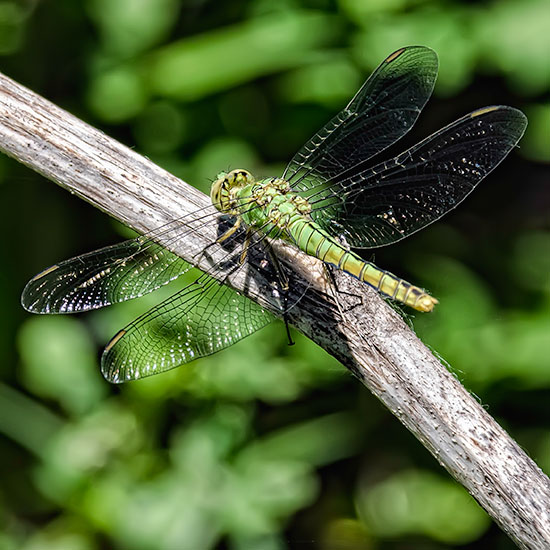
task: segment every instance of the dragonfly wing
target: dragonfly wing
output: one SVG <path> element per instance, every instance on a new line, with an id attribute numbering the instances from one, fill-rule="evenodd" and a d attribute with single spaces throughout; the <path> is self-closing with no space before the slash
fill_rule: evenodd
<path id="1" fill-rule="evenodd" d="M 178 277 L 193 266 L 159 245 L 141 237 L 110 246 L 64 261 L 45 270 L 29 281 L 22 294 L 22 305 L 28 311 L 36 313 L 72 313 L 91 310 L 141 296 L 150 292 Z"/>
<path id="2" fill-rule="evenodd" d="M 21 303 L 26 310 L 35 313 L 72 313 L 88 311 L 142 296 L 155 290 L 175 279 L 190 269 L 191 265 L 156 242 L 159 238 L 169 248 L 182 239 L 190 239 L 220 215 L 211 205 L 174 220 L 142 236 L 72 258 L 50 267 L 32 278 L 24 289 L 21 298 Z"/>
<path id="3" fill-rule="evenodd" d="M 102 357 L 102 373 L 113 384 L 141 378 L 166 371 L 198 358 L 212 354 L 233 344 L 271 322 L 275 317 L 252 301 L 205 274 L 170 298 L 147 312 L 118 333 L 106 347 Z"/>
<path id="4" fill-rule="evenodd" d="M 436 220 L 455 207 L 474 189 L 477 184 L 499 164 L 520 140 L 527 125 L 527 119 L 521 111 L 508 106 L 494 106 L 477 110 L 452 123 L 396 157 L 370 169 L 348 174 L 342 179 L 336 178 L 328 191 L 324 190 L 312 200 L 314 209 L 312 216 L 326 231 L 342 235 L 351 247 L 368 248 L 391 244 L 411 234 Z"/>
<path id="5" fill-rule="evenodd" d="M 347 106 L 333 119 L 301 148 L 289 163 L 283 176 L 291 185 L 295 191 L 307 191 L 321 182 L 327 182 L 336 176 L 358 164 L 367 160 L 394 143 L 411 129 L 432 92 L 437 75 L 438 61 L 434 51 L 424 46 L 411 46 L 396 51 L 380 64 Z"/>

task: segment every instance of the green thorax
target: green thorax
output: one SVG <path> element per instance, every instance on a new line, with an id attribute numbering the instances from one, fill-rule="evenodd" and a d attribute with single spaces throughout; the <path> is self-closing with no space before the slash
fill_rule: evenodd
<path id="1" fill-rule="evenodd" d="M 248 185 L 237 192 L 239 203 L 240 216 L 247 225 L 258 228 L 272 236 L 278 234 L 283 238 L 288 238 L 287 234 L 292 224 L 299 219 L 310 218 L 311 207 L 305 199 L 290 191 L 289 183 L 279 178 L 268 178 Z"/>
<path id="2" fill-rule="evenodd" d="M 258 229 L 271 237 L 278 237 L 287 240 L 294 240 L 290 230 L 297 221 L 306 222 L 311 222 L 310 214 L 311 206 L 306 199 L 291 191 L 288 182 L 280 178 L 270 178 L 257 181 L 247 172 L 243 170 L 235 170 L 227 174 L 221 173 L 212 187 L 211 196 L 214 205 L 222 212 L 235 215 L 248 226 Z"/>

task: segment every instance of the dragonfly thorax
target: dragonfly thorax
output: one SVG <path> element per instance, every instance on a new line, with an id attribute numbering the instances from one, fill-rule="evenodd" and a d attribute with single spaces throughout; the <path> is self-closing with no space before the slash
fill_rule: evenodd
<path id="1" fill-rule="evenodd" d="M 214 206 L 222 213 L 237 216 L 248 225 L 260 227 L 265 226 L 268 221 L 273 228 L 286 229 L 288 224 L 297 216 L 308 216 L 311 211 L 311 207 L 307 200 L 292 191 L 289 182 L 282 178 L 270 178 L 258 181 L 246 170 L 238 169 L 227 173 L 223 172 L 218 175 L 211 188 L 211 199 Z"/>
<path id="2" fill-rule="evenodd" d="M 218 175 L 216 180 L 212 183 L 210 195 L 213 205 L 221 212 L 227 214 L 238 215 L 238 200 L 237 196 L 240 190 L 249 185 L 254 183 L 254 177 L 248 171 L 241 169 L 236 169 L 228 173 L 222 172 Z"/>
<path id="3" fill-rule="evenodd" d="M 282 178 L 269 178 L 245 187 L 238 191 L 240 214 L 241 219 L 249 226 L 257 227 L 271 236 L 277 235 L 284 238 L 284 234 L 297 219 L 309 218 L 311 211 L 311 206 L 307 200 L 292 191 L 289 182 Z M 265 228 L 270 228 L 267 232 Z"/>

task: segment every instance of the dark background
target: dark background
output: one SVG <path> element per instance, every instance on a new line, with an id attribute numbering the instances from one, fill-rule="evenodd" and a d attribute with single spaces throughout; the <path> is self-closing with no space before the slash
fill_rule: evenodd
<path id="1" fill-rule="evenodd" d="M 379 62 L 399 46 L 425 43 L 440 56 L 440 74 L 434 95 L 402 149 L 476 107 L 508 103 L 526 112 L 530 126 L 518 149 L 457 209 L 433 226 L 399 244 L 374 252 L 377 264 L 429 289 L 441 302 L 434 314 L 414 317 L 415 330 L 545 471 L 550 472 L 550 115 L 550 12 L 546 0 L 472 1 L 376 0 L 246 1 L 103 0 L 9 1 L 0 2 L 0 71 L 132 147 L 205 192 L 218 171 L 243 167 L 261 175 L 279 175 L 296 150 L 345 104 Z M 0 549 L 230 549 L 278 550 L 288 548 L 411 550 L 513 548 L 513 544 L 433 458 L 343 367 L 297 333 L 297 346 L 287 347 L 284 327 L 278 322 L 225 351 L 157 377 L 119 387 L 111 386 L 99 375 L 98 358 L 102 347 L 120 327 L 160 299 L 159 294 L 94 313 L 72 317 L 36 317 L 23 312 L 18 300 L 26 280 L 52 263 L 115 242 L 130 234 L 119 224 L 4 155 L 0 159 L 1 239 L 0 316 Z"/>

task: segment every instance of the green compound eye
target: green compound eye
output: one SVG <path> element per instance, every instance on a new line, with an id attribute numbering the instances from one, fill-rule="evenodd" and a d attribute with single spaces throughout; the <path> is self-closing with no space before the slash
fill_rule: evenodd
<path id="1" fill-rule="evenodd" d="M 227 173 L 223 172 L 219 174 L 217 178 L 213 183 L 211 187 L 210 197 L 213 204 L 219 211 L 236 215 L 235 207 L 236 195 L 241 188 L 253 182 L 254 180 L 251 174 L 247 170 L 238 169 Z"/>

